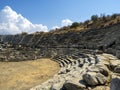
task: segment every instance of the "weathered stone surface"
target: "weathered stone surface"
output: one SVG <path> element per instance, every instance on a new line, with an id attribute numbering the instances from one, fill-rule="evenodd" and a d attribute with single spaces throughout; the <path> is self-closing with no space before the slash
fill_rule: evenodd
<path id="1" fill-rule="evenodd" d="M 61 90 L 61 89 L 63 85 L 64 81 L 63 82 L 61 81 L 56 83 L 55 83 L 51 86 L 51 90 Z"/>
<path id="2" fill-rule="evenodd" d="M 99 73 L 91 72 L 87 72 L 87 73 L 83 75 L 83 79 L 88 85 L 92 86 L 101 85 L 106 83 L 106 77 L 103 75 Z"/>
<path id="3" fill-rule="evenodd" d="M 114 71 L 116 67 L 120 65 L 120 60 L 116 59 L 118 60 L 110 60 L 110 66 L 112 71 Z"/>
<path id="4" fill-rule="evenodd" d="M 116 50 L 116 57 L 120 58 L 120 50 Z"/>
<path id="5" fill-rule="evenodd" d="M 105 77 L 109 76 L 109 71 L 107 67 L 103 64 L 104 65 L 100 64 L 98 64 L 97 63 L 96 68 L 98 68 L 100 73 L 105 76 L 107 76 Z"/>
<path id="6" fill-rule="evenodd" d="M 110 90 L 120 90 L 120 79 L 119 78 L 115 78 L 111 80 L 110 86 Z"/>
<path id="7" fill-rule="evenodd" d="M 87 70 L 89 72 L 94 72 L 103 74 L 104 76 L 108 76 L 109 75 L 109 71 L 107 67 L 103 64 L 104 65 L 100 64 L 96 64 L 98 65 L 88 67 Z"/>
<path id="8" fill-rule="evenodd" d="M 118 66 L 114 68 L 114 72 L 119 73 L 120 73 L 120 66 Z"/>
<path id="9" fill-rule="evenodd" d="M 62 88 L 61 90 L 84 90 L 86 89 L 82 88 L 79 86 L 73 83 L 65 83 Z"/>
<path id="10" fill-rule="evenodd" d="M 97 87 L 93 87 L 88 90 L 110 90 L 110 87 L 108 86 L 95 86 Z"/>

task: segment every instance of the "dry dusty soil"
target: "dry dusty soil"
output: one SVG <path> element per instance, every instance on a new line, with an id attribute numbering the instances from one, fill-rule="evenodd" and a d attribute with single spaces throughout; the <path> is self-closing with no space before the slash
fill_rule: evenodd
<path id="1" fill-rule="evenodd" d="M 58 72 L 60 68 L 58 64 L 55 62 L 49 59 L 41 59 L 37 60 L 31 61 L 13 62 L 0 62 L 0 90 L 29 90 L 29 88 L 33 87 L 40 84 L 50 78 L 56 73 Z"/>

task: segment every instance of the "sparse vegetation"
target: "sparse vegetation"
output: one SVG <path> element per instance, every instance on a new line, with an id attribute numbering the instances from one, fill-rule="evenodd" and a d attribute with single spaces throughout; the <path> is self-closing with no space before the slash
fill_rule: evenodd
<path id="1" fill-rule="evenodd" d="M 98 15 L 92 15 L 91 18 L 85 21 L 80 23 L 78 22 L 74 22 L 71 26 L 63 27 L 59 29 L 55 30 L 49 33 L 55 34 L 58 34 L 70 32 L 75 31 L 73 32 L 77 31 L 90 29 L 94 29 L 103 28 L 116 24 L 120 22 L 120 14 L 116 14 L 110 15 L 100 14 L 100 16 Z"/>
<path id="2" fill-rule="evenodd" d="M 71 23 L 73 24 L 69 27 L 74 28 L 75 28 L 79 26 L 79 23 L 77 22 L 73 22 L 75 23 Z"/>
<path id="3" fill-rule="evenodd" d="M 91 18 L 92 21 L 97 21 L 98 19 L 98 15 L 92 15 Z"/>
<path id="4" fill-rule="evenodd" d="M 111 19 L 115 19 L 119 14 L 113 14 L 111 17 Z"/>

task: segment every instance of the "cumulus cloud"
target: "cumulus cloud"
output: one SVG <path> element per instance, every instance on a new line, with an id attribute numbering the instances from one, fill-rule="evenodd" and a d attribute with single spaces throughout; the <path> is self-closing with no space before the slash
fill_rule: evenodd
<path id="1" fill-rule="evenodd" d="M 61 22 L 61 26 L 60 27 L 58 26 L 54 26 L 53 25 L 52 30 L 55 30 L 57 28 L 58 29 L 64 26 L 72 25 L 73 21 L 72 21 L 69 19 L 63 19 Z"/>
<path id="2" fill-rule="evenodd" d="M 41 24 L 32 24 L 29 20 L 25 18 L 20 14 L 18 14 L 14 11 L 8 6 L 4 7 L 0 12 L 0 34 L 17 34 L 22 32 L 26 32 L 31 33 L 38 31 L 42 31 L 47 32 L 48 30 L 47 26 L 45 26 Z"/>
<path id="3" fill-rule="evenodd" d="M 62 20 L 61 26 L 62 25 L 63 26 L 67 26 L 72 24 L 73 22 L 69 19 L 66 19 Z"/>
<path id="4" fill-rule="evenodd" d="M 55 29 L 59 29 L 61 27 L 57 26 L 53 26 L 52 29 L 54 30 Z"/>

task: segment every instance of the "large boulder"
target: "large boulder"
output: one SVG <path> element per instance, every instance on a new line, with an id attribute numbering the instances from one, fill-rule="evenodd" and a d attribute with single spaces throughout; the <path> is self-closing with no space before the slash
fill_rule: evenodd
<path id="1" fill-rule="evenodd" d="M 111 80 L 110 86 L 110 90 L 120 90 L 120 79 L 119 78 L 115 78 Z"/>
<path id="2" fill-rule="evenodd" d="M 100 73 L 92 72 L 87 72 L 87 73 L 83 75 L 83 79 L 88 85 L 93 86 L 100 85 L 104 85 L 106 83 L 107 79 L 105 76 Z"/>
<path id="3" fill-rule="evenodd" d="M 83 90 L 85 89 L 75 84 L 71 83 L 65 83 L 62 88 L 61 90 Z"/>
<path id="4" fill-rule="evenodd" d="M 120 60 L 110 60 L 110 66 L 112 71 L 117 72 L 115 71 L 114 71 L 117 66 L 117 69 L 119 65 L 120 67 Z"/>
<path id="5" fill-rule="evenodd" d="M 87 71 L 90 72 L 94 72 L 103 74 L 104 76 L 108 76 L 109 75 L 109 71 L 107 67 L 106 66 L 101 64 L 96 64 L 98 65 L 88 67 Z"/>
<path id="6" fill-rule="evenodd" d="M 109 72 L 108 68 L 104 65 L 100 64 L 97 64 L 96 67 L 97 68 L 99 69 L 99 72 L 103 75 L 107 77 L 108 75 L 109 77 Z"/>

